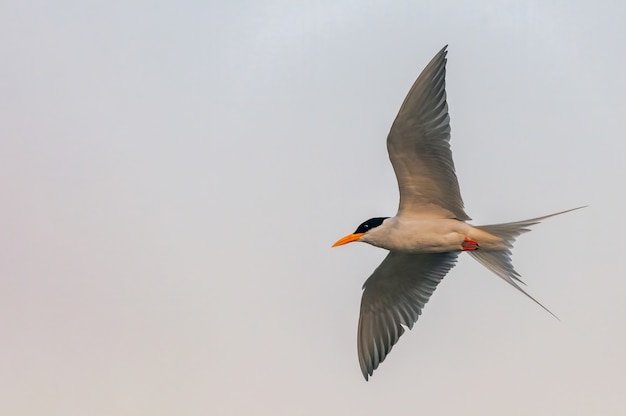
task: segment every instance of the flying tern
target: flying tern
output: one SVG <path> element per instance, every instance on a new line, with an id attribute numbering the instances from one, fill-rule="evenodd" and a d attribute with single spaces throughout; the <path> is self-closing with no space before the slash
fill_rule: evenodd
<path id="1" fill-rule="evenodd" d="M 523 290 L 519 284 L 523 283 L 511 262 L 511 249 L 516 238 L 544 219 L 583 207 L 527 220 L 493 225 L 474 226 L 465 222 L 471 219 L 465 212 L 449 144 L 451 128 L 445 89 L 446 46 L 438 52 L 418 77 L 401 106 L 387 138 L 388 153 L 397 178 L 400 196 L 399 207 L 396 216 L 371 218 L 359 225 L 355 231 L 334 243 L 334 247 L 358 241 L 389 250 L 388 255 L 364 283 L 358 326 L 357 344 L 360 367 L 366 380 L 386 357 L 404 331 L 404 327 L 412 328 L 438 284 L 454 265 L 460 252 L 466 251 L 483 265 L 552 314 L 549 310 Z"/>

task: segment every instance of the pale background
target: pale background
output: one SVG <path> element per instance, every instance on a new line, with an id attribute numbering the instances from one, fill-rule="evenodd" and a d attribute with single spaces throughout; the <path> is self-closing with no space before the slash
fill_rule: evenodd
<path id="1" fill-rule="evenodd" d="M 622 1 L 320 1 L 304 3 L 285 1 L 106 1 L 7 1 L 0 4 L 0 411 L 4 415 L 603 415 L 626 415 L 626 326 L 625 231 L 626 4 Z M 331 250 L 330 245 L 369 217 L 395 214 L 397 187 L 385 150 L 385 137 L 408 88 L 431 57 L 445 44 L 449 44 L 447 81 L 454 157 L 467 210 L 477 224 L 525 219 L 589 203 L 589 208 L 544 222 L 517 243 L 514 260 L 531 293 L 562 319 L 555 319 L 465 255 L 439 287 L 414 330 L 405 334 L 368 384 L 361 377 L 356 354 L 356 328 L 362 284 L 386 253 L 361 243 Z"/>

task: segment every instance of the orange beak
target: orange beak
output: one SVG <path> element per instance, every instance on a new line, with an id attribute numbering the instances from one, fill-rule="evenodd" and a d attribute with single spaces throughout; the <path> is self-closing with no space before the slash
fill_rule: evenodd
<path id="1" fill-rule="evenodd" d="M 352 242 L 357 241 L 365 234 L 363 233 L 354 233 L 346 236 L 340 239 L 332 245 L 332 247 L 336 247 L 342 245 Z"/>

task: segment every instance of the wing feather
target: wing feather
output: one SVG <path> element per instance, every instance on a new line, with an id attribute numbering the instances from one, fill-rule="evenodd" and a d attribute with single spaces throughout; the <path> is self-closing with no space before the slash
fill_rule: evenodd
<path id="1" fill-rule="evenodd" d="M 394 252 L 390 252 L 381 264 L 365 282 L 358 328 L 358 355 L 362 372 L 366 380 L 386 357 L 405 330 L 402 325 L 412 328 L 422 310 L 439 283 L 451 268 L 455 265 L 458 252 L 417 254 Z"/>
<path id="2" fill-rule="evenodd" d="M 403 103 L 388 135 L 387 144 L 390 159 L 397 178 L 400 194 L 400 201 L 397 215 L 406 217 L 427 216 L 459 219 L 464 221 L 471 219 L 465 212 L 449 144 L 450 136 L 450 123 L 445 86 L 446 46 L 430 61 L 413 85 Z"/>

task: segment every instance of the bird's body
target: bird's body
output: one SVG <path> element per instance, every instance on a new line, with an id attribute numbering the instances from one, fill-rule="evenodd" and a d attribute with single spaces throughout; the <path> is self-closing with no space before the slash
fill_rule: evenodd
<path id="1" fill-rule="evenodd" d="M 458 251 L 466 251 L 467 247 L 463 244 L 469 240 L 477 242 L 481 250 L 501 250 L 507 248 L 501 238 L 497 237 L 456 219 L 438 218 L 411 218 L 407 219 L 400 216 L 395 216 L 384 221 L 382 225 L 373 229 L 358 240 L 391 251 L 398 251 L 406 253 L 436 253 Z"/>
<path id="2" fill-rule="evenodd" d="M 412 86 L 399 111 L 387 139 L 389 156 L 398 181 L 400 200 L 398 211 L 394 217 L 377 217 L 364 222 L 352 233 L 337 241 L 333 247 L 358 240 L 390 251 L 388 255 L 365 283 L 358 328 L 358 352 L 361 369 L 366 380 L 384 359 L 407 327 L 412 328 L 439 282 L 455 264 L 459 253 L 466 251 L 487 268 L 551 313 L 521 288 L 518 283 L 522 283 L 512 264 L 510 257 L 514 241 L 517 237 L 542 220 L 571 210 L 523 221 L 501 224 L 478 226 L 468 224 L 469 216 L 465 213 L 449 145 L 450 128 L 445 86 L 446 46 L 429 63 Z"/>

